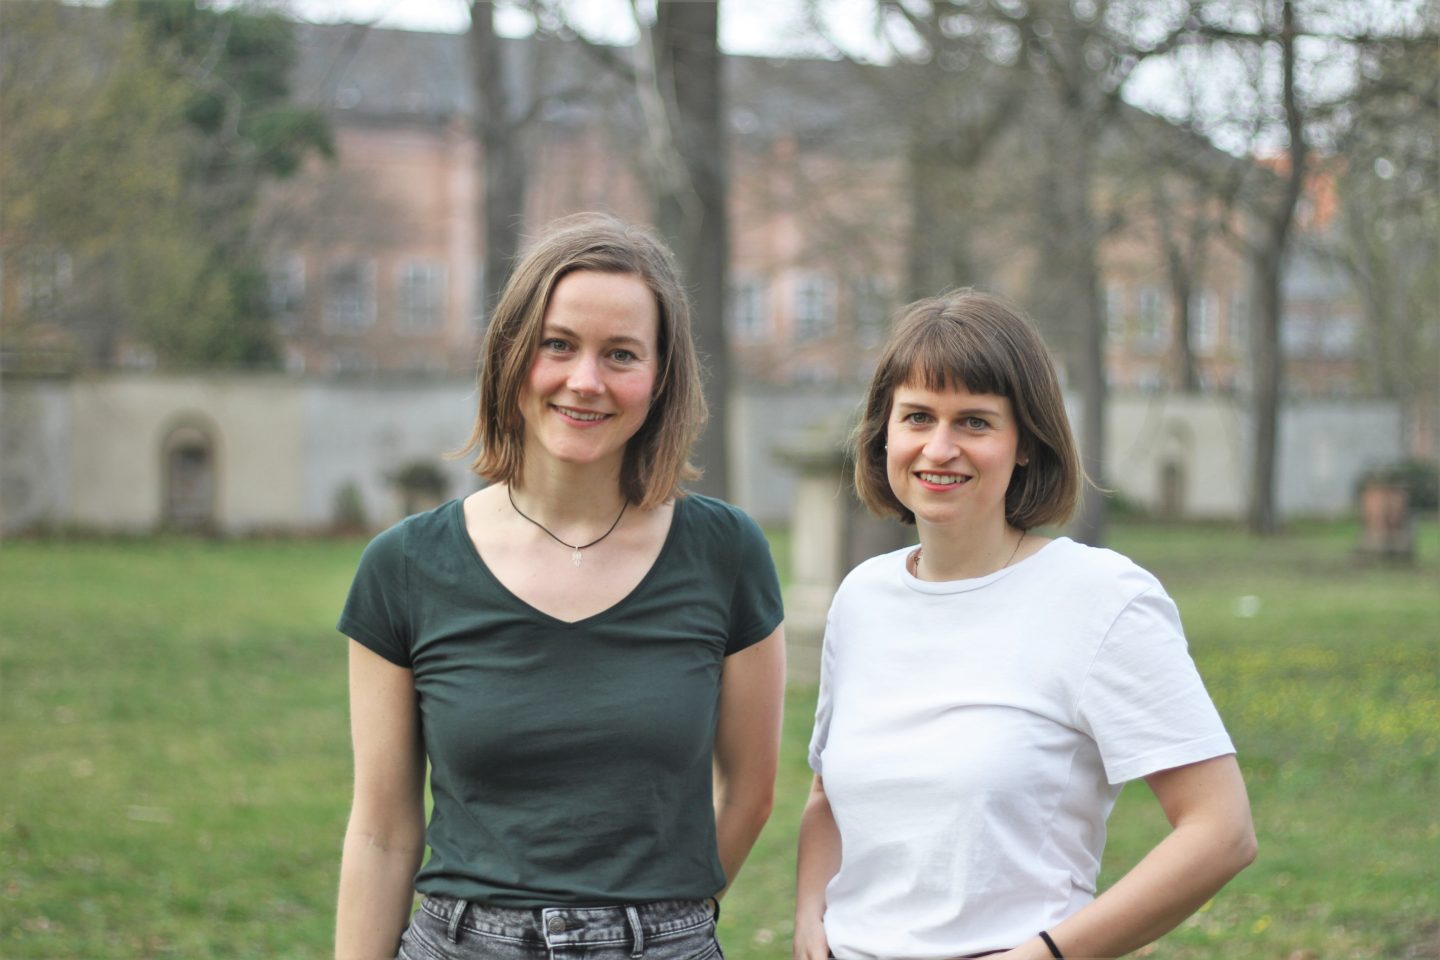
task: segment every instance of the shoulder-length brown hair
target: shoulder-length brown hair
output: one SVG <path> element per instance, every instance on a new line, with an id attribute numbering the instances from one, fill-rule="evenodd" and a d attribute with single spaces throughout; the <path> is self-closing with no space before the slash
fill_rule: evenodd
<path id="1" fill-rule="evenodd" d="M 1077 504 L 1083 475 L 1055 369 L 1036 329 L 1017 311 L 999 298 L 967 288 L 902 307 L 879 359 L 851 445 L 856 493 L 873 513 L 913 524 L 916 516 L 897 499 L 888 481 L 885 446 L 894 393 L 898 387 L 910 384 L 937 391 L 957 388 L 1008 398 L 1019 427 L 1019 460 L 1005 497 L 1006 522 L 1020 530 L 1068 521 Z"/>
<path id="2" fill-rule="evenodd" d="M 478 371 L 478 408 L 472 436 L 458 455 L 477 453 L 470 468 L 489 482 L 522 483 L 525 429 L 519 400 L 541 338 L 544 316 L 556 284 L 569 273 L 582 270 L 635 275 L 651 290 L 658 308 L 658 370 L 650 408 L 644 424 L 627 444 L 620 479 L 621 494 L 637 506 L 652 507 L 683 493 L 679 484 L 700 475 L 688 458 L 708 415 L 691 330 L 690 306 L 671 252 L 649 232 L 604 214 L 580 214 L 557 221 L 524 253 L 503 290 L 484 337 Z"/>

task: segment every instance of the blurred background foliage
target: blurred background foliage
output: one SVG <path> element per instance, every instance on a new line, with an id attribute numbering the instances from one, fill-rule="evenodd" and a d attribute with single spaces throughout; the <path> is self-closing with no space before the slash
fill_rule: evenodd
<path id="1" fill-rule="evenodd" d="M 51 306 L 97 357 L 112 355 L 127 335 L 152 350 L 155 362 L 181 366 L 277 367 L 278 347 L 269 311 L 264 255 L 251 232 L 251 216 L 264 182 L 292 175 L 308 154 L 332 155 L 333 143 L 323 114 L 292 103 L 287 83 L 294 56 L 290 22 L 275 12 L 254 12 L 243 6 L 213 9 L 185 0 L 117 0 L 100 13 L 56 3 L 19 1 L 0 8 L 0 131 L 0 232 L 6 248 L 53 261 L 46 268 L 24 263 L 17 272 L 63 274 L 66 295 Z M 37 326 L 55 315 L 37 310 Z"/>

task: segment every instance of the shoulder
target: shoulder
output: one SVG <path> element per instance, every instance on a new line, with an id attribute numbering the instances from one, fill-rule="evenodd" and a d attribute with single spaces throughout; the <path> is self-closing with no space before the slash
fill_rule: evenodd
<path id="1" fill-rule="evenodd" d="M 1152 590 L 1163 593 L 1163 587 L 1155 576 L 1125 555 L 1111 549 L 1086 545 L 1062 536 L 1048 544 L 1033 557 L 1046 578 L 1053 583 L 1067 583 L 1075 591 L 1091 595 L 1109 594 L 1127 598 Z"/>
<path id="2" fill-rule="evenodd" d="M 763 533 L 755 520 L 737 506 L 716 498 L 700 494 L 690 493 L 676 499 L 675 514 L 676 522 L 683 522 L 685 531 L 693 534 L 706 535 L 725 539 L 758 537 L 763 540 Z"/>
<path id="3" fill-rule="evenodd" d="M 877 589 L 888 587 L 898 583 L 904 570 L 907 557 L 915 548 L 912 544 L 901 548 L 869 558 L 856 566 L 843 578 L 836 592 L 836 600 L 867 596 Z"/>
<path id="4" fill-rule="evenodd" d="M 370 563 L 398 563 L 449 533 L 455 521 L 454 513 L 461 508 L 460 500 L 452 500 L 431 510 L 406 517 L 373 537 L 364 551 L 364 561 Z"/>

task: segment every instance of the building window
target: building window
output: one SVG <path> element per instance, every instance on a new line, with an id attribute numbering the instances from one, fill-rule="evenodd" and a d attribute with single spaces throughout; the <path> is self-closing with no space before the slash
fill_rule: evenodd
<path id="1" fill-rule="evenodd" d="M 1361 323 L 1355 315 L 1346 313 L 1332 316 L 1320 331 L 1319 340 L 1320 351 L 1325 357 L 1341 359 L 1353 356 L 1360 340 Z"/>
<path id="2" fill-rule="evenodd" d="M 1230 296 L 1228 323 L 1228 340 L 1231 346 L 1239 350 L 1247 349 L 1248 329 L 1248 302 L 1243 291 L 1237 290 Z"/>
<path id="3" fill-rule="evenodd" d="M 1211 291 L 1202 289 L 1192 295 L 1189 308 L 1190 344 L 1195 352 L 1204 355 L 1212 354 L 1218 343 L 1218 320 L 1216 308 L 1216 299 Z"/>
<path id="4" fill-rule="evenodd" d="M 795 334 L 797 339 L 811 339 L 825 336 L 833 332 L 835 327 L 835 286 L 831 278 L 824 274 L 809 272 L 799 275 L 796 286 L 795 303 Z"/>
<path id="5" fill-rule="evenodd" d="M 1307 312 L 1294 311 L 1283 314 L 1280 333 L 1281 347 L 1284 355 L 1290 357 L 1312 356 L 1316 351 L 1318 337 L 1317 332 L 1324 319 Z"/>
<path id="6" fill-rule="evenodd" d="M 1136 322 L 1136 338 L 1139 345 L 1144 348 L 1158 350 L 1164 346 L 1165 334 L 1164 296 L 1158 287 L 1148 286 L 1141 289 L 1138 296 Z"/>
<path id="7" fill-rule="evenodd" d="M 396 320 L 398 330 L 409 333 L 430 333 L 440 329 L 443 321 L 445 282 L 445 266 L 439 263 L 418 261 L 405 264 L 400 269 L 396 286 Z"/>
<path id="8" fill-rule="evenodd" d="M 286 333 L 294 332 L 299 328 L 305 292 L 305 261 L 299 253 L 287 253 L 271 258 L 268 271 L 268 292 L 270 309 L 280 331 Z"/>
<path id="9" fill-rule="evenodd" d="M 856 341 L 860 346 L 873 347 L 883 342 L 888 328 L 890 297 L 885 280 L 875 275 L 866 275 L 852 282 L 850 293 Z"/>
<path id="10" fill-rule="evenodd" d="M 729 326 L 732 337 L 742 340 L 763 340 L 769 327 L 766 306 L 766 284 L 759 278 L 751 276 L 740 276 L 731 280 L 728 306 Z"/>
<path id="11" fill-rule="evenodd" d="M 373 260 L 357 259 L 332 264 L 328 271 L 326 287 L 325 320 L 326 330 L 335 333 L 358 333 L 373 326 L 375 319 L 375 268 Z"/>
<path id="12" fill-rule="evenodd" d="M 59 307 L 62 296 L 72 282 L 72 263 L 70 255 L 63 250 L 30 248 L 22 252 L 18 259 L 18 295 L 22 313 L 34 317 L 41 317 L 53 314 Z"/>
<path id="13" fill-rule="evenodd" d="M 1126 336 L 1126 315 L 1127 299 L 1125 286 L 1118 282 L 1111 282 L 1105 286 L 1105 318 L 1107 339 L 1113 343 L 1124 343 Z"/>

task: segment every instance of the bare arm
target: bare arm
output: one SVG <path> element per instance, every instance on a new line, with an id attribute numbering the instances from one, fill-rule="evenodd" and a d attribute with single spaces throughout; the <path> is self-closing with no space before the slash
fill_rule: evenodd
<path id="1" fill-rule="evenodd" d="M 714 752 L 716 833 L 719 853 L 728 884 L 732 884 L 772 809 L 778 761 L 785 677 L 785 646 L 783 625 L 762 641 L 726 658 L 723 669 Z"/>
<path id="2" fill-rule="evenodd" d="M 345 836 L 340 875 L 335 951 L 337 960 L 364 960 L 394 957 L 413 902 L 413 880 L 424 850 L 424 814 L 423 781 L 425 765 L 412 672 L 389 662 L 353 640 L 350 644 L 349 665 L 352 740 L 354 752 L 354 791 L 351 814 Z"/>
<path id="3" fill-rule="evenodd" d="M 1163 807 L 1173 831 L 1099 898 L 1048 932 L 1066 958 L 1111 958 L 1121 956 L 1159 938 L 1188 917 L 1255 858 L 1256 841 L 1245 787 L 1234 756 L 1223 756 L 1153 774 L 1145 779 Z M 1037 937 L 999 956 L 998 960 L 1051 960 L 1049 949 Z"/>
<path id="4" fill-rule="evenodd" d="M 794 960 L 824 960 L 830 955 L 823 925 L 826 889 L 829 882 L 839 870 L 841 862 L 841 838 L 823 786 L 823 778 L 816 775 L 801 820 L 797 861 L 796 905 L 794 947 Z"/>

